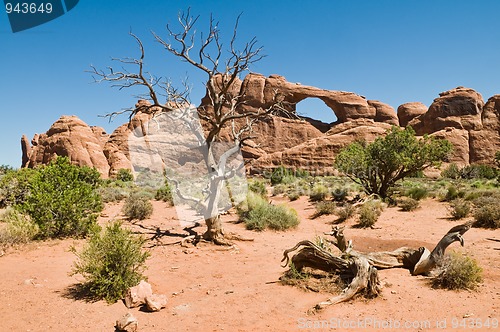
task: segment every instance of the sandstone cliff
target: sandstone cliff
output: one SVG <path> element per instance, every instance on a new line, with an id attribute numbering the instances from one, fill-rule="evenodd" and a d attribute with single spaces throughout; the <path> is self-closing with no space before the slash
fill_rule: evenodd
<path id="1" fill-rule="evenodd" d="M 246 102 L 241 110 L 271 106 L 275 90 L 279 92 L 285 106 L 291 113 L 295 112 L 297 103 L 307 98 L 319 98 L 330 108 L 338 119 L 333 125 L 306 118 L 287 118 L 272 116 L 254 125 L 254 137 L 242 151 L 251 172 L 260 172 L 282 165 L 288 167 L 306 169 L 318 174 L 332 173 L 335 154 L 342 148 L 355 140 L 362 139 L 370 141 L 383 134 L 393 125 L 412 126 L 419 135 L 429 134 L 449 140 L 456 147 L 449 161 L 464 165 L 471 163 L 493 163 L 494 153 L 500 149 L 500 95 L 493 96 L 485 104 L 481 95 L 472 89 L 460 87 L 441 93 L 428 108 L 423 104 L 415 101 L 398 106 L 397 114 L 391 106 L 350 92 L 325 90 L 286 81 L 284 77 L 276 75 L 268 77 L 258 74 L 249 74 L 241 81 L 236 81 L 232 88 L 234 93 L 245 97 Z M 152 117 L 151 113 L 139 112 L 127 123 L 118 127 L 111 135 L 106 134 L 102 128 L 89 126 L 75 116 L 63 116 L 44 134 L 37 135 L 30 141 L 24 135 L 21 140 L 23 166 L 30 167 L 47 163 L 58 155 L 68 156 L 75 164 L 95 167 L 104 177 L 113 176 L 120 168 L 132 168 L 127 138 L 132 134 L 141 135 L 147 131 L 146 125 Z M 199 105 L 209 107 L 206 96 Z M 135 108 L 146 105 L 148 101 L 139 101 Z"/>

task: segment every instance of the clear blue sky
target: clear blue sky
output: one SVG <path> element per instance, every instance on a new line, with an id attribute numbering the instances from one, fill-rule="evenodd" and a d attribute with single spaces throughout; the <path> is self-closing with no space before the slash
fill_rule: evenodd
<path id="1" fill-rule="evenodd" d="M 256 36 L 268 56 L 252 68 L 255 73 L 283 75 L 290 81 L 327 89 L 350 91 L 387 103 L 395 108 L 405 102 L 420 101 L 427 105 L 441 92 L 460 85 L 477 89 L 485 99 L 500 92 L 500 1 L 490 0 L 472 1 L 450 0 L 430 1 L 388 0 L 262 1 L 258 0 L 208 1 L 183 1 L 81 0 L 76 7 L 65 15 L 44 25 L 15 34 L 11 32 L 6 13 L 0 12 L 1 119 L 0 144 L 0 163 L 18 167 L 21 159 L 20 140 L 22 133 L 31 138 L 36 133 L 44 132 L 62 115 L 77 115 L 89 124 L 103 126 L 109 132 L 125 121 L 125 116 L 109 124 L 97 116 L 131 106 L 136 102 L 131 91 L 118 91 L 104 84 L 92 84 L 92 78 L 86 71 L 92 63 L 101 69 L 111 64 L 110 57 L 136 56 L 136 43 L 127 35 L 130 30 L 143 39 L 146 47 L 147 64 L 154 73 L 177 81 L 188 74 L 193 87 L 192 100 L 197 104 L 204 93 L 203 76 L 169 56 L 152 40 L 150 29 L 165 36 L 164 24 L 175 21 L 178 11 L 190 5 L 193 12 L 201 15 L 201 23 L 206 23 L 211 12 L 219 19 L 222 32 L 230 35 L 236 16 L 243 11 L 240 27 L 241 40 Z M 333 114 L 319 102 L 305 101 L 297 106 L 306 115 L 333 122 Z"/>

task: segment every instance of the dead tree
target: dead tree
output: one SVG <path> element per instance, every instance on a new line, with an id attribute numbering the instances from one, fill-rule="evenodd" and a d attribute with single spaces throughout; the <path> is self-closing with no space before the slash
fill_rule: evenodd
<path id="1" fill-rule="evenodd" d="M 438 243 L 432 252 L 423 247 L 416 249 L 404 247 L 391 251 L 364 253 L 355 251 L 351 240 L 347 241 L 343 233 L 344 228 L 335 226 L 331 232 L 326 234 L 335 238 L 330 241 L 340 251 L 340 255 L 335 255 L 310 241 L 302 241 L 290 249 L 285 250 L 282 262 L 285 262 L 284 267 L 291 264 L 299 271 L 306 267 L 320 270 L 337 275 L 346 277 L 352 281 L 340 294 L 316 305 L 314 310 L 319 310 L 327 306 L 346 301 L 361 293 L 368 297 L 377 297 L 380 291 L 377 269 L 402 268 L 410 270 L 412 275 L 427 275 L 432 271 L 443 256 L 447 246 L 458 240 L 462 246 L 464 245 L 463 234 L 471 228 L 472 222 L 456 226 L 449 230 Z M 290 258 L 289 253 L 299 250 Z"/>
<path id="2" fill-rule="evenodd" d="M 198 116 L 203 122 L 205 135 L 203 139 L 208 148 L 208 153 L 204 156 L 206 167 L 210 175 L 210 183 L 204 198 L 183 197 L 189 200 L 194 200 L 202 210 L 200 214 L 212 216 L 206 219 L 207 230 L 202 237 L 217 244 L 229 244 L 228 237 L 224 232 L 217 207 L 217 203 L 225 180 L 231 177 L 237 170 L 228 166 L 226 162 L 251 137 L 252 127 L 256 122 L 275 112 L 286 112 L 281 105 L 279 94 L 275 91 L 274 101 L 264 109 L 244 108 L 246 96 L 235 88 L 235 83 L 250 66 L 263 58 L 262 47 L 258 47 L 255 37 L 238 48 L 237 38 L 239 15 L 227 45 L 224 45 L 217 23 L 211 16 L 206 34 L 196 34 L 196 27 L 199 17 L 192 16 L 189 9 L 184 13 L 178 13 L 178 29 L 174 29 L 170 24 L 166 26 L 168 37 L 164 38 L 153 32 L 154 39 L 169 53 L 207 75 L 206 92 L 207 105 L 198 108 Z M 145 94 L 140 96 L 147 98 L 151 104 L 108 114 L 110 118 L 123 113 L 129 113 L 131 118 L 139 112 L 157 113 L 170 112 L 190 103 L 189 96 L 190 89 L 186 83 L 181 89 L 174 87 L 170 80 L 157 77 L 145 70 L 144 63 L 145 53 L 142 41 L 136 35 L 130 33 L 140 47 L 140 58 L 126 58 L 112 59 L 124 66 L 133 66 L 136 72 L 130 72 L 125 69 L 117 71 L 110 67 L 106 71 L 96 69 L 93 65 L 91 71 L 96 82 L 105 81 L 120 89 L 138 87 L 145 89 Z M 220 141 L 223 130 L 227 141 L 232 142 L 232 146 L 224 153 L 218 156 L 213 152 L 214 143 Z"/>

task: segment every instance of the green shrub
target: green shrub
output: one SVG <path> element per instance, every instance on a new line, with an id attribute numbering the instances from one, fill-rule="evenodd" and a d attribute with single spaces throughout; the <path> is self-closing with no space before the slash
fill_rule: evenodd
<path id="1" fill-rule="evenodd" d="M 298 199 L 301 196 L 299 191 L 295 190 L 288 192 L 287 194 L 287 198 L 288 197 L 290 201 L 294 201 Z"/>
<path id="2" fill-rule="evenodd" d="M 461 219 L 466 217 L 470 214 L 471 210 L 472 207 L 470 202 L 463 199 L 454 199 L 450 204 L 450 213 L 454 220 L 455 219 Z"/>
<path id="3" fill-rule="evenodd" d="M 419 201 L 415 199 L 411 198 L 404 198 L 399 201 L 399 204 L 398 204 L 402 211 L 406 211 L 407 212 L 416 210 L 420 205 Z"/>
<path id="4" fill-rule="evenodd" d="M 418 187 L 414 187 L 407 190 L 406 195 L 407 196 L 415 200 L 420 200 L 427 197 L 429 193 L 428 189 L 424 187 L 422 187 L 416 186 Z"/>
<path id="5" fill-rule="evenodd" d="M 468 179 L 492 179 L 496 178 L 499 174 L 498 169 L 487 165 L 477 164 L 473 164 L 466 166 L 460 170 L 460 174 L 461 178 Z"/>
<path id="6" fill-rule="evenodd" d="M 459 290 L 463 289 L 468 290 L 473 290 L 477 288 L 482 281 L 482 268 L 478 265 L 477 261 L 467 256 L 452 252 L 444 257 L 441 262 L 439 262 L 437 275 L 433 277 L 432 282 L 433 286 L 453 290 Z"/>
<path id="7" fill-rule="evenodd" d="M 321 201 L 323 202 L 318 202 L 315 207 L 316 211 L 312 216 L 313 219 L 323 215 L 328 215 L 332 214 L 336 212 L 336 205 L 334 202 L 328 201 Z"/>
<path id="8" fill-rule="evenodd" d="M 343 188 L 335 188 L 331 193 L 332 197 L 334 201 L 341 202 L 345 201 L 349 193 L 347 189 Z"/>
<path id="9" fill-rule="evenodd" d="M 345 205 L 336 209 L 335 213 L 338 217 L 336 222 L 343 222 L 350 218 L 354 215 L 356 211 L 355 207 L 351 204 L 345 204 Z"/>
<path id="10" fill-rule="evenodd" d="M 116 176 L 116 178 L 117 180 L 125 182 L 129 182 L 134 181 L 134 177 L 130 169 L 122 168 L 121 170 L 120 168 Z"/>
<path id="11" fill-rule="evenodd" d="M 83 288 L 88 291 L 93 298 L 98 299 L 103 299 L 112 304 L 124 296 L 127 289 L 136 285 L 145 278 L 142 273 L 145 271 L 145 261 L 149 256 L 149 252 L 143 252 L 141 248 L 144 242 L 142 238 L 133 235 L 131 231 L 121 227 L 121 223 L 116 221 L 106 227 L 104 231 L 93 235 L 83 249 L 79 252 L 73 247 L 72 252 L 76 254 L 78 260 L 74 263 L 72 274 L 80 274 L 86 279 L 83 284 Z"/>
<path id="12" fill-rule="evenodd" d="M 273 187 L 272 195 L 274 196 L 282 194 L 287 192 L 288 188 L 288 186 L 284 184 L 278 184 L 274 186 Z"/>
<path id="13" fill-rule="evenodd" d="M 450 164 L 449 164 L 447 168 L 446 168 L 441 172 L 441 176 L 444 178 L 453 179 L 459 179 L 461 176 L 460 170 L 456 163 L 452 163 Z"/>
<path id="14" fill-rule="evenodd" d="M 320 184 L 316 184 L 312 189 L 309 195 L 311 201 L 314 202 L 323 201 L 328 195 L 328 188 L 324 185 Z"/>
<path id="15" fill-rule="evenodd" d="M 461 190 L 460 191 L 454 186 L 449 186 L 447 190 L 446 194 L 444 198 L 445 201 L 452 201 L 458 198 L 462 198 L 465 196 L 465 192 Z"/>
<path id="16" fill-rule="evenodd" d="M 475 200 L 474 201 L 475 208 L 473 213 L 475 221 L 474 226 L 477 227 L 491 228 L 493 229 L 500 228 L 500 200 L 498 197 L 490 196 L 482 197 Z"/>
<path id="17" fill-rule="evenodd" d="M 67 157 L 59 157 L 48 165 L 37 169 L 34 175 L 29 179 L 29 193 L 24 202 L 16 207 L 24 213 L 29 215 L 34 223 L 38 225 L 39 229 L 38 238 L 48 238 L 74 236 L 79 237 L 88 235 L 95 227 L 98 214 L 103 207 L 101 198 L 96 190 L 100 182 L 100 175 L 97 170 L 87 167 L 79 167 L 71 164 Z"/>
<path id="18" fill-rule="evenodd" d="M 266 184 L 264 181 L 253 179 L 255 180 L 251 180 L 249 183 L 248 189 L 253 192 L 264 197 L 268 196 L 267 195 L 267 191 Z"/>
<path id="19" fill-rule="evenodd" d="M 279 167 L 273 170 L 270 176 L 271 183 L 273 186 L 279 184 L 286 184 L 293 183 L 295 180 L 295 176 L 293 175 L 293 171 L 287 169 L 283 166 L 279 166 Z"/>
<path id="20" fill-rule="evenodd" d="M 36 171 L 32 169 L 27 168 L 23 168 L 18 170 L 13 171 L 7 171 L 4 176 L 0 180 L 0 208 L 22 204 L 24 202 L 25 202 L 30 192 L 30 182 L 32 178 L 36 173 Z"/>
<path id="21" fill-rule="evenodd" d="M 128 197 L 128 192 L 122 188 L 114 186 L 103 186 L 99 188 L 98 187 L 97 191 L 101 198 L 104 203 L 117 202 L 118 202 Z"/>
<path id="22" fill-rule="evenodd" d="M 39 231 L 38 226 L 31 221 L 30 217 L 14 209 L 8 208 L 0 217 L 0 221 L 1 221 L 7 224 L 0 231 L 0 247 L 6 247 L 17 244 L 22 244 L 30 242 L 35 238 Z"/>
<path id="23" fill-rule="evenodd" d="M 284 230 L 295 227 L 300 223 L 296 211 L 284 205 L 272 205 L 260 196 L 250 192 L 246 201 L 239 206 L 238 211 L 240 217 L 245 223 L 246 229 L 261 231 L 267 228 L 278 230 Z"/>
<path id="24" fill-rule="evenodd" d="M 156 200 L 160 200 L 164 202 L 168 202 L 171 205 L 173 205 L 173 199 L 171 187 L 167 181 L 165 181 L 165 183 L 163 187 L 159 188 L 156 192 L 154 199 Z"/>
<path id="25" fill-rule="evenodd" d="M 359 226 L 364 228 L 371 227 L 374 225 L 380 216 L 382 211 L 382 205 L 380 201 L 376 200 L 368 201 L 362 205 L 359 211 Z"/>
<path id="26" fill-rule="evenodd" d="M 125 202 L 122 210 L 124 214 L 130 221 L 135 219 L 139 220 L 143 220 L 152 215 L 153 209 L 152 203 L 150 202 L 149 197 L 144 196 L 141 192 L 134 192 L 127 198 Z"/>

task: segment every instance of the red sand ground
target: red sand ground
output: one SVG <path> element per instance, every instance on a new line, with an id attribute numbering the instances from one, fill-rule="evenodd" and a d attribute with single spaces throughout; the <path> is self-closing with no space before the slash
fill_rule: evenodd
<path id="1" fill-rule="evenodd" d="M 484 283 L 477 292 L 460 292 L 431 289 L 425 277 L 412 277 L 407 269 L 380 270 L 380 278 L 383 285 L 382 296 L 373 300 L 358 299 L 330 307 L 316 315 L 308 316 L 306 311 L 317 303 L 327 299 L 330 295 L 304 291 L 275 283 L 285 270 L 280 266 L 283 250 L 292 247 L 300 240 L 309 239 L 328 231 L 334 217 L 326 216 L 313 220 L 308 217 L 315 211 L 303 196 L 299 201 L 289 203 L 300 214 L 301 222 L 297 229 L 285 232 L 266 231 L 259 233 L 245 230 L 243 225 L 231 223 L 237 217 L 233 214 L 224 215 L 225 229 L 247 237 L 255 237 L 255 242 L 236 242 L 236 247 L 230 250 L 207 244 L 184 248 L 179 245 L 157 246 L 152 249 L 146 273 L 155 293 L 167 294 L 169 301 L 167 307 L 160 312 L 148 313 L 135 309 L 128 310 L 121 301 L 111 306 L 102 301 L 90 303 L 72 298 L 67 289 L 80 281 L 82 277 L 69 275 L 75 256 L 68 250 L 72 245 L 81 246 L 84 241 L 58 240 L 31 244 L 20 249 L 8 251 L 0 260 L 0 331 L 112 331 L 116 320 L 129 311 L 139 319 L 139 331 L 275 331 L 318 330 L 319 325 L 327 329 L 346 324 L 356 330 L 449 331 L 467 330 L 461 324 L 493 322 L 500 319 L 500 265 L 498 243 L 486 240 L 489 236 L 500 238 L 500 231 L 473 228 L 465 234 L 465 247 L 461 248 L 456 242 L 449 249 L 468 252 L 479 261 L 484 270 Z M 451 227 L 459 223 L 448 219 L 446 204 L 427 199 L 416 212 L 402 212 L 395 208 L 386 208 L 376 225 L 377 229 L 351 229 L 353 221 L 347 223 L 345 235 L 353 240 L 355 249 L 362 251 L 392 250 L 404 246 L 432 248 Z M 166 208 L 164 203 L 154 202 L 154 215 L 140 224 L 177 233 L 184 233 L 175 218 L 174 208 Z M 120 216 L 120 204 L 106 206 L 101 222 Z M 160 240 L 165 243 L 178 241 L 180 237 L 164 237 Z M 197 227 L 195 231 L 202 232 L 205 227 Z"/>

